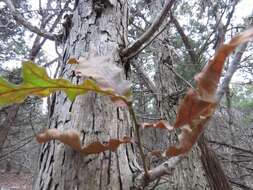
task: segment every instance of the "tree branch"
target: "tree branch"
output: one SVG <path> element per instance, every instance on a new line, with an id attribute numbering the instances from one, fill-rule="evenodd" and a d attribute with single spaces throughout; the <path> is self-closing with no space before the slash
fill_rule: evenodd
<path id="1" fill-rule="evenodd" d="M 12 15 L 16 22 L 20 24 L 30 30 L 30 31 L 35 33 L 43 37 L 53 41 L 57 41 L 57 36 L 56 34 L 52 34 L 42 29 L 40 29 L 36 26 L 33 25 L 29 22 L 25 20 L 21 14 L 17 11 L 13 4 L 12 0 L 4 0 L 4 1 L 9 9 Z"/>
<path id="2" fill-rule="evenodd" d="M 208 140 L 209 143 L 221 145 L 226 147 L 234 149 L 238 151 L 241 151 L 246 153 L 251 154 L 253 155 L 253 151 L 252 151 L 245 149 L 235 146 L 222 142 L 220 142 L 212 140 Z"/>
<path id="3" fill-rule="evenodd" d="M 177 30 L 180 35 L 186 49 L 190 57 L 191 61 L 193 64 L 197 64 L 196 60 L 197 56 L 191 44 L 189 39 L 180 25 L 180 24 L 176 18 L 171 14 L 170 17 L 175 26 Z"/>
<path id="4" fill-rule="evenodd" d="M 242 189 L 247 190 L 253 190 L 253 188 L 250 187 L 246 185 L 239 182 L 237 182 L 231 179 L 229 179 L 229 182 L 232 183 L 232 184 L 237 186 Z"/>
<path id="5" fill-rule="evenodd" d="M 30 60 L 34 60 L 37 55 L 39 52 L 44 43 L 46 42 L 47 38 L 44 38 L 40 43 L 41 38 L 38 34 L 35 40 L 32 48 L 29 57 Z M 60 21 L 63 15 L 71 1 L 72 0 L 67 0 L 63 7 L 57 15 L 57 17 L 52 25 L 49 30 L 50 33 L 52 33 L 56 27 L 57 25 Z M 53 16 L 52 14 L 49 18 L 43 17 L 41 25 L 40 29 L 41 28 L 45 28 L 46 25 L 51 19 L 55 14 Z M 48 6 L 47 4 L 47 10 L 49 7 Z M 59 40 L 58 38 L 57 40 Z"/>
<path id="6" fill-rule="evenodd" d="M 135 185 L 136 189 L 144 188 L 151 182 L 165 175 L 171 175 L 173 172 L 177 164 L 185 158 L 186 157 L 181 155 L 179 156 L 173 157 L 164 162 L 160 165 L 156 167 L 151 170 L 148 171 L 148 180 L 147 177 L 143 174 L 139 175 L 136 179 L 135 181 Z"/>
<path id="7" fill-rule="evenodd" d="M 144 43 L 148 41 L 154 34 L 159 28 L 166 17 L 166 16 L 168 12 L 171 8 L 175 0 L 167 0 L 165 4 L 163 9 L 162 10 L 157 16 L 151 25 L 146 32 L 141 35 L 134 43 L 130 44 L 130 46 L 122 50 L 121 54 L 125 57 L 130 56 L 128 55 L 132 54 L 140 49 Z"/>
<path id="8" fill-rule="evenodd" d="M 139 49 L 138 49 L 134 52 L 130 54 L 127 56 L 125 56 L 123 60 L 127 61 L 128 60 L 137 55 L 141 52 L 156 39 L 167 27 L 170 23 L 172 21 L 168 21 L 163 28 L 159 31 L 155 32 L 155 34 L 149 39 L 140 46 Z"/>
<path id="9" fill-rule="evenodd" d="M 143 175 L 145 179 L 149 178 L 148 173 L 148 171 L 145 159 L 145 155 L 143 150 L 142 141 L 141 143 L 141 138 L 139 130 L 140 129 L 140 125 L 137 120 L 135 113 L 133 109 L 133 103 L 131 102 L 129 102 L 128 107 L 129 113 L 132 118 L 132 120 L 134 123 L 135 133 L 137 140 L 137 145 L 140 152 L 140 156 L 143 164 L 144 174 L 145 175 Z"/>
<path id="10" fill-rule="evenodd" d="M 229 84 L 231 80 L 234 73 L 235 73 L 239 66 L 241 62 L 241 59 L 247 47 L 247 44 L 249 43 L 245 43 L 241 45 L 237 48 L 233 61 L 232 59 L 232 61 L 229 65 L 221 84 L 218 89 L 217 92 L 217 100 L 219 103 L 222 97 L 225 93 L 228 88 L 229 88 Z M 250 24 L 252 24 L 253 20 L 252 21 L 251 19 Z M 251 14 L 252 17 L 253 13 L 253 11 Z"/>
<path id="11" fill-rule="evenodd" d="M 132 62 L 131 65 L 135 68 L 137 72 L 141 77 L 142 78 L 144 83 L 149 90 L 151 91 L 151 93 L 155 94 L 157 93 L 157 89 L 155 85 L 148 75 L 147 74 L 143 69 L 141 66 L 134 62 Z"/>
<path id="12" fill-rule="evenodd" d="M 247 43 L 240 45 L 238 48 L 234 58 L 231 63 L 230 63 L 223 79 L 222 83 L 219 87 L 218 91 L 217 92 L 217 97 L 219 103 L 221 99 L 222 98 L 226 91 L 229 87 L 229 84 L 231 80 L 233 75 L 236 71 L 238 67 L 240 64 L 241 59 L 243 54 L 247 47 Z"/>

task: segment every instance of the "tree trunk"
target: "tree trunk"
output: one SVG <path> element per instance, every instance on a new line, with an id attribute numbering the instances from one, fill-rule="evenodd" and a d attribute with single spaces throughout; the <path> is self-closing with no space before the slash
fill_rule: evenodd
<path id="1" fill-rule="evenodd" d="M 170 47 L 168 36 L 171 36 L 169 26 L 163 33 L 159 35 L 159 39 L 155 40 L 153 43 L 154 61 L 156 69 L 155 77 L 155 81 L 157 90 L 157 94 L 158 103 L 157 108 L 161 118 L 164 118 L 172 124 L 174 121 L 180 94 L 174 94 L 180 89 L 177 85 L 175 75 L 172 71 L 171 68 L 173 69 L 177 61 L 173 51 Z M 205 177 L 205 172 L 203 169 L 200 158 L 201 153 L 198 147 L 195 146 L 192 150 L 187 156 L 187 158 L 178 164 L 173 174 L 168 176 L 166 185 L 162 185 L 164 189 L 182 190 L 191 189 L 200 190 L 204 190 L 209 189 L 208 183 Z M 177 143 L 177 138 L 175 132 L 171 132 L 167 134 L 164 133 L 164 131 L 159 131 L 157 136 L 160 138 L 160 146 L 167 147 L 171 145 Z M 154 15 L 160 10 L 163 4 L 161 0 L 156 1 L 152 1 L 150 5 L 151 10 L 154 10 Z M 167 138 L 164 137 L 166 134 Z"/>
<path id="2" fill-rule="evenodd" d="M 123 189 L 130 190 L 132 185 L 133 174 L 139 170 L 133 153 L 135 149 L 130 145 L 121 145 L 117 152 L 105 152 L 100 154 L 88 156 L 84 156 L 61 144 L 56 141 L 51 142 L 43 145 L 39 161 L 39 171 L 34 189 L 60 190 L 89 189 L 93 190 L 100 189 L 116 189 L 114 190 Z M 127 30 L 126 21 L 127 5 L 126 1 L 122 0 L 115 1 L 111 0 L 99 1 L 90 0 L 86 1 L 80 1 L 74 12 L 72 22 L 72 27 L 68 38 L 65 44 L 65 49 L 61 74 L 65 78 L 71 79 L 74 83 L 78 80 L 70 77 L 74 66 L 65 64 L 67 59 L 71 56 L 77 57 L 84 56 L 91 50 L 95 50 L 101 55 L 106 55 L 111 54 L 116 64 L 121 64 L 119 53 L 119 49 L 125 45 L 124 36 Z M 96 139 L 102 142 L 107 141 L 111 138 L 121 138 L 126 135 L 131 136 L 132 132 L 131 123 L 127 109 L 118 108 L 112 104 L 108 97 L 102 97 L 96 94 L 89 94 L 84 96 L 80 96 L 72 103 L 68 101 L 64 93 L 59 92 L 54 95 L 52 99 L 52 104 L 50 109 L 49 128 L 57 128 L 63 130 L 70 128 L 74 128 L 80 131 L 83 144 L 88 144 Z"/>
<path id="3" fill-rule="evenodd" d="M 209 183 L 210 187 L 211 190 L 232 190 L 232 189 L 226 177 L 219 161 L 214 151 L 207 146 L 206 141 L 204 135 L 202 135 L 198 141 L 198 144 L 201 150 L 201 159 L 206 175 L 206 177 Z"/>
<path id="4" fill-rule="evenodd" d="M 2 118 L 0 118 L 1 119 L 0 122 L 1 120 L 0 127 L 0 154 L 2 150 L 2 148 L 7 138 L 7 136 L 12 126 L 15 121 L 15 119 L 16 117 L 20 106 L 18 105 L 12 105 L 14 106 L 10 106 L 7 110 L 7 115 L 4 117 L 6 117 L 2 123 Z"/>
<path id="5" fill-rule="evenodd" d="M 204 190 L 209 189 L 209 186 L 205 176 L 205 172 L 203 169 L 200 158 L 201 154 L 199 147 L 195 146 L 188 154 L 186 159 L 179 163 L 176 168 L 172 175 L 168 177 L 167 187 L 173 189 L 181 190 L 191 189 L 200 190 Z M 161 95 L 161 101 L 159 106 L 160 110 L 161 117 L 169 121 L 173 121 L 173 116 L 176 110 L 176 105 L 178 101 L 178 96 L 172 97 L 166 95 L 171 94 L 177 90 L 175 85 L 176 81 L 175 80 L 175 76 L 169 68 L 165 65 L 168 64 L 172 67 L 173 66 L 172 59 L 165 51 L 160 51 L 166 53 L 161 53 L 159 58 L 155 58 L 161 62 L 157 63 L 158 66 L 156 71 L 159 79 L 155 80 L 160 84 L 157 84 L 159 91 Z M 167 147 L 173 144 L 177 144 L 177 136 L 175 132 L 169 132 L 168 135 L 167 142 L 164 142 L 164 144 L 167 144 Z"/>

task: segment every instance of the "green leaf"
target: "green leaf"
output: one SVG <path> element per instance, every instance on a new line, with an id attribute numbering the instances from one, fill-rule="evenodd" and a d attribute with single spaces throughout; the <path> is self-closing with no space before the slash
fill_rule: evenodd
<path id="1" fill-rule="evenodd" d="M 16 103 L 21 103 L 26 97 L 31 95 L 36 96 L 44 97 L 50 95 L 50 93 L 60 90 L 64 91 L 72 102 L 76 97 L 78 95 L 87 93 L 89 91 L 97 92 L 103 95 L 107 95 L 116 99 L 119 99 L 125 101 L 127 100 L 125 98 L 116 94 L 113 89 L 100 87 L 94 80 L 88 79 L 84 81 L 81 85 L 73 85 L 70 81 L 63 79 L 51 79 L 47 74 L 45 68 L 38 66 L 30 61 L 27 61 L 23 63 L 22 77 L 23 75 L 23 81 L 21 84 L 17 85 L 10 83 L 4 79 L 0 77 L 0 105 L 4 106 L 9 104 Z"/>

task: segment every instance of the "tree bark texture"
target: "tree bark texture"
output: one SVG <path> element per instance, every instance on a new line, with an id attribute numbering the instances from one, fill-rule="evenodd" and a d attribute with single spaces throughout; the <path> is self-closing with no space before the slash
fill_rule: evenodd
<path id="1" fill-rule="evenodd" d="M 106 152 L 95 155 L 84 156 L 55 141 L 51 142 L 43 145 L 41 152 L 39 163 L 39 172 L 34 187 L 35 190 L 88 190 L 131 189 L 133 178 L 133 174 L 140 170 L 134 156 L 134 149 L 132 145 L 121 145 L 116 152 Z M 111 55 L 116 64 L 121 64 L 119 53 L 119 49 L 125 45 L 124 36 L 126 29 L 126 15 L 127 1 L 121 0 L 116 1 L 112 0 L 99 1 L 95 0 L 90 0 L 86 1 L 80 1 L 73 15 L 71 31 L 65 45 L 65 49 L 61 74 L 64 78 L 70 79 L 74 82 L 78 83 L 77 78 L 71 78 L 71 72 L 75 66 L 65 64 L 68 58 L 71 56 L 77 57 L 86 55 L 91 49 L 97 51 L 99 55 Z M 124 136 L 131 136 L 132 132 L 132 126 L 127 109 L 119 108 L 112 104 L 108 97 L 104 97 L 91 93 L 87 95 L 78 97 L 73 103 L 69 101 L 64 93 L 60 92 L 53 95 L 50 109 L 49 128 L 57 128 L 63 130 L 74 128 L 81 132 L 82 143 L 85 145 L 98 140 L 102 142 L 108 141 L 111 138 L 121 138 Z"/>
<path id="2" fill-rule="evenodd" d="M 214 151 L 207 146 L 204 135 L 202 135 L 199 140 L 198 143 L 199 146 L 201 150 L 201 159 L 206 175 L 206 177 L 209 183 L 210 187 L 211 190 L 232 190 L 231 186 L 226 177 L 219 161 Z"/>

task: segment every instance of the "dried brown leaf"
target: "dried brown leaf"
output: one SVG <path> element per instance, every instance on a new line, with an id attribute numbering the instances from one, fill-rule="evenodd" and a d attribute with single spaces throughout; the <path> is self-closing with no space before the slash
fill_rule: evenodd
<path id="1" fill-rule="evenodd" d="M 158 123 L 143 123 L 142 126 L 144 128 L 150 128 L 165 129 L 172 130 L 173 128 L 167 121 L 161 120 L 161 121 L 156 122 Z"/>
<path id="2" fill-rule="evenodd" d="M 215 110 L 217 104 L 215 96 L 217 88 L 221 75 L 225 61 L 229 54 L 233 52 L 237 46 L 241 44 L 250 40 L 253 36 L 253 28 L 250 29 L 231 39 L 231 41 L 227 44 L 222 45 L 212 60 L 208 64 L 200 73 L 195 76 L 195 80 L 197 81 L 197 86 L 196 90 L 190 88 L 187 94 L 180 106 L 178 111 L 177 116 L 174 127 L 176 128 L 180 128 L 181 132 L 179 136 L 179 146 L 172 146 L 167 149 L 165 153 L 166 156 L 175 156 L 187 153 L 197 141 L 200 136 L 204 130 L 209 119 L 213 114 Z"/>
<path id="3" fill-rule="evenodd" d="M 253 28 L 251 28 L 237 36 L 231 39 L 229 43 L 221 46 L 212 60 L 210 60 L 209 65 L 208 63 L 201 72 L 195 76 L 195 80 L 197 81 L 197 86 L 198 84 L 197 90 L 201 97 L 206 100 L 213 101 L 215 100 L 215 95 L 216 91 L 220 78 L 226 58 L 234 51 L 237 46 L 250 40 L 253 36 Z"/>
<path id="4" fill-rule="evenodd" d="M 216 105 L 216 102 L 210 102 L 206 101 L 199 95 L 198 91 L 191 89 L 189 89 L 182 103 L 181 104 L 177 113 L 177 116 L 176 121 L 174 125 L 175 128 L 178 128 L 187 124 L 190 124 L 197 120 L 201 118 L 206 118 L 212 115 Z"/>
<path id="5" fill-rule="evenodd" d="M 131 143 L 131 139 L 129 137 L 125 137 L 121 140 L 117 139 L 109 139 L 108 143 L 102 144 L 103 143 L 97 141 L 90 144 L 86 146 L 81 146 L 80 136 L 77 130 L 71 129 L 64 131 L 60 131 L 57 129 L 49 129 L 44 132 L 39 134 L 38 134 L 36 138 L 38 143 L 44 143 L 48 142 L 52 140 L 58 140 L 64 144 L 69 146 L 76 151 L 82 153 L 86 155 L 91 154 L 95 154 L 100 153 L 107 150 L 114 151 L 116 151 L 118 147 L 122 144 Z"/>
<path id="6" fill-rule="evenodd" d="M 78 64 L 79 63 L 77 59 L 73 57 L 71 57 L 70 59 L 69 57 L 68 64 Z"/>
<path id="7" fill-rule="evenodd" d="M 93 52 L 92 54 L 92 52 L 86 57 L 80 57 L 78 61 L 74 58 L 70 58 L 68 62 L 68 63 L 73 64 L 78 63 L 76 69 L 76 73 L 85 77 L 90 77 L 96 81 L 101 88 L 112 89 L 119 95 L 128 97 L 131 95 L 130 90 L 130 82 L 126 80 L 123 79 L 122 73 L 122 69 L 121 69 L 114 64 L 113 61 L 110 56 L 99 56 Z"/>
<path id="8" fill-rule="evenodd" d="M 167 149 L 165 153 L 166 156 L 177 156 L 181 154 L 184 154 L 191 150 L 192 146 L 197 142 L 198 138 L 203 131 L 205 127 L 205 122 L 208 120 L 204 120 L 197 125 L 198 126 L 193 127 L 187 126 L 189 125 L 183 125 L 185 126 L 181 127 L 181 132 L 178 138 L 179 138 L 179 145 L 175 146 L 172 146 Z"/>

